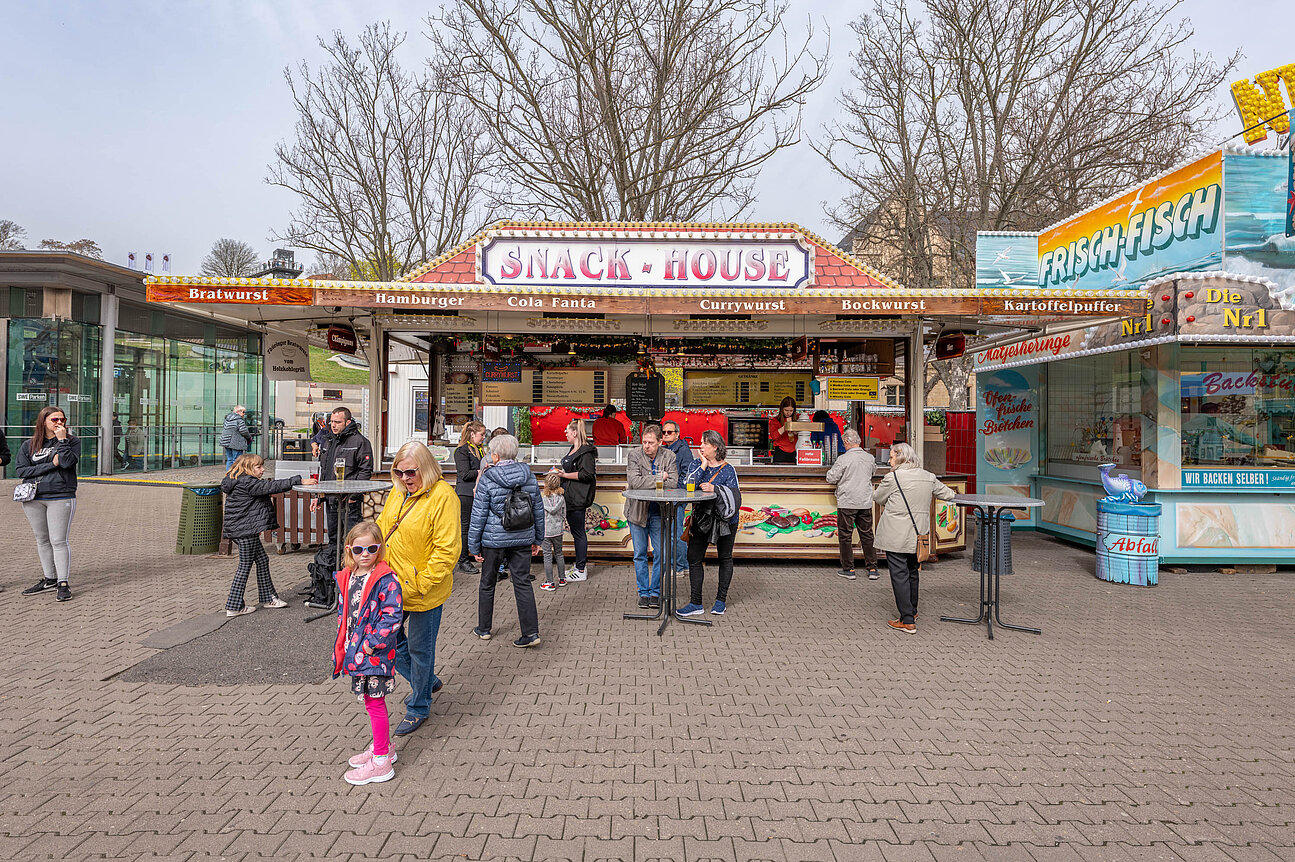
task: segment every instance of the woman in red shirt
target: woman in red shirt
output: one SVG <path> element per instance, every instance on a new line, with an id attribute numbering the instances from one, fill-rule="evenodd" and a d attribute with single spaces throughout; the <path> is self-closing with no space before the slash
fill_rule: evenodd
<path id="1" fill-rule="evenodd" d="M 795 419 L 796 411 L 796 401 L 788 395 L 780 403 L 778 414 L 769 421 L 769 435 L 771 446 L 772 461 L 776 464 L 794 464 L 796 460 L 797 431 L 785 430 L 785 425 Z"/>

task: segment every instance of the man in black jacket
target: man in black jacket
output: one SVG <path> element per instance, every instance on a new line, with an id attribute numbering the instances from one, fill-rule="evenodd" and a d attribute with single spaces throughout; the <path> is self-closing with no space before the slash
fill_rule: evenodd
<path id="1" fill-rule="evenodd" d="M 338 467 L 342 472 L 342 480 L 368 480 L 372 478 L 374 462 L 372 444 L 360 433 L 349 408 L 339 407 L 331 412 L 329 424 L 332 434 L 320 449 L 320 482 L 336 481 Z M 345 500 L 347 507 L 345 522 L 349 528 L 362 520 L 360 495 L 342 497 L 333 495 L 325 498 L 325 514 L 331 554 L 334 548 L 340 549 L 342 538 L 339 522 L 341 500 Z M 305 603 L 309 607 L 330 608 L 334 606 L 335 583 L 331 577 L 313 577 L 312 593 Z M 320 502 L 317 497 L 311 500 L 311 511 L 317 511 Z M 330 565 L 338 565 L 330 555 Z"/>

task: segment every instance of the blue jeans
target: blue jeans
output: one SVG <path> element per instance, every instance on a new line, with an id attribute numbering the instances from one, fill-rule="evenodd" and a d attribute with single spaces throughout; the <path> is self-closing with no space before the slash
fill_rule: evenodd
<path id="1" fill-rule="evenodd" d="M 428 611 L 406 611 L 400 628 L 397 632 L 395 670 L 410 683 L 411 692 L 405 700 L 406 716 L 413 718 L 425 718 L 429 715 L 432 696 L 432 690 L 439 681 L 434 672 L 435 649 L 441 621 L 443 605 Z"/>
<path id="2" fill-rule="evenodd" d="M 233 464 L 236 459 L 245 452 L 228 447 L 223 447 L 226 461 L 225 465 L 227 470 Z"/>
<path id="3" fill-rule="evenodd" d="M 629 524 L 634 554 L 634 564 L 639 596 L 660 597 L 662 571 L 662 550 L 661 517 L 658 513 L 649 515 L 646 525 L 640 526 L 633 523 Z M 649 539 L 652 545 L 653 557 L 651 565 L 651 580 L 649 584 L 648 576 L 648 562 L 647 558 Z"/>

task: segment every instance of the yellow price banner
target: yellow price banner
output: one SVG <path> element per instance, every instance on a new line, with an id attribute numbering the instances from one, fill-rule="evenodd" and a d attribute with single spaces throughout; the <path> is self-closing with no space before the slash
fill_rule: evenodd
<path id="1" fill-rule="evenodd" d="M 832 400 L 865 401 L 871 402 L 879 400 L 880 390 L 880 377 L 827 377 L 827 399 Z"/>

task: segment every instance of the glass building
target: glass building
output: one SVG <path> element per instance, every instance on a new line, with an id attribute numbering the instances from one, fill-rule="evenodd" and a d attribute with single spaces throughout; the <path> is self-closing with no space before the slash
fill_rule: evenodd
<path id="1" fill-rule="evenodd" d="M 8 312 L 0 327 L 4 337 L 4 428 L 13 452 L 32 431 L 37 414 L 48 405 L 61 406 L 82 443 L 81 475 L 93 475 L 224 463 L 219 440 L 225 414 L 236 404 L 245 405 L 254 421 L 259 416 L 262 396 L 262 334 L 222 321 L 189 315 L 172 308 L 145 304 L 144 273 L 64 252 L 17 251 L 0 253 L 0 311 Z"/>

